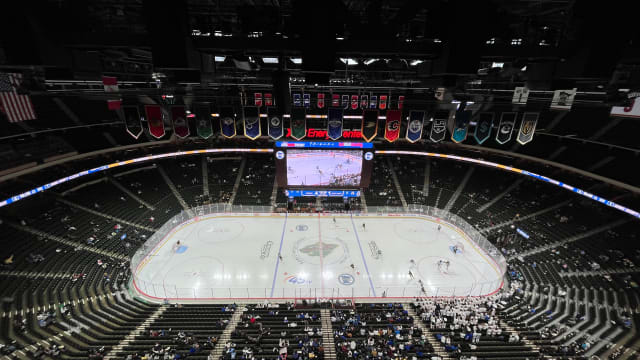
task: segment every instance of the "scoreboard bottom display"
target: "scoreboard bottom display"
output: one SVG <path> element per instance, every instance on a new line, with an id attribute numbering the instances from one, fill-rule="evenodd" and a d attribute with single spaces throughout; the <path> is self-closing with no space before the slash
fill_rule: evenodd
<path id="1" fill-rule="evenodd" d="M 361 192 L 358 190 L 285 190 L 286 196 L 290 198 L 301 197 L 341 197 L 345 198 L 356 197 L 360 197 Z"/>

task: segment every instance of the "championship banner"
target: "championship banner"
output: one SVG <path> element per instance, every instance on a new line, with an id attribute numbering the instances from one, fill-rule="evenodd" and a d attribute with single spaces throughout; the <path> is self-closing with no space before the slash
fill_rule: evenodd
<path id="1" fill-rule="evenodd" d="M 143 132 L 140 115 L 139 111 L 138 106 L 122 106 L 123 116 L 127 133 L 129 133 L 134 139 L 138 139 Z"/>
<path id="2" fill-rule="evenodd" d="M 221 109 L 220 114 L 220 121 L 221 133 L 224 137 L 228 138 L 232 138 L 236 136 L 236 132 L 235 115 L 232 107 L 226 107 Z"/>
<path id="3" fill-rule="evenodd" d="M 511 140 L 513 128 L 514 128 L 516 119 L 517 113 L 513 112 L 502 112 L 501 116 L 496 137 L 496 141 L 500 144 L 504 144 Z"/>
<path id="4" fill-rule="evenodd" d="M 640 118 L 640 97 L 630 98 L 631 103 L 627 106 L 615 106 L 611 108 L 610 116 L 617 117 Z"/>
<path id="5" fill-rule="evenodd" d="M 273 98 L 271 93 L 265 93 L 264 96 L 264 103 L 266 107 L 269 107 L 274 105 L 273 102 Z"/>
<path id="6" fill-rule="evenodd" d="M 162 110 L 160 105 L 145 105 L 145 111 L 149 128 L 150 135 L 158 139 L 163 137 L 165 135 L 165 131 L 163 119 L 162 114 Z"/>
<path id="7" fill-rule="evenodd" d="M 303 104 L 305 108 L 310 108 L 310 104 L 311 100 L 310 96 L 312 96 L 308 93 L 304 93 L 306 94 L 303 94 Z"/>
<path id="8" fill-rule="evenodd" d="M 262 105 L 262 93 L 254 93 L 254 105 L 258 107 L 261 107 Z"/>
<path id="9" fill-rule="evenodd" d="M 302 101 L 301 94 L 299 93 L 294 93 L 293 96 L 293 104 L 295 107 L 299 107 L 302 106 Z"/>
<path id="10" fill-rule="evenodd" d="M 317 106 L 320 110 L 321 109 L 325 107 L 325 94 L 323 93 L 318 93 L 317 96 Z"/>
<path id="11" fill-rule="evenodd" d="M 387 141 L 392 142 L 396 141 L 398 139 L 400 130 L 402 110 L 388 110 L 386 114 L 385 129 L 384 137 Z"/>
<path id="12" fill-rule="evenodd" d="M 284 135 L 283 126 L 283 118 L 281 114 L 279 114 L 276 108 L 272 107 L 268 109 L 268 134 L 272 139 L 276 140 L 280 138 Z"/>
<path id="13" fill-rule="evenodd" d="M 377 96 L 375 95 L 371 95 L 370 99 L 370 103 L 369 107 L 372 109 L 376 109 L 377 107 Z"/>
<path id="14" fill-rule="evenodd" d="M 335 107 L 339 107 L 340 105 L 340 95 L 338 94 L 332 94 L 332 106 Z"/>
<path id="15" fill-rule="evenodd" d="M 356 109 L 357 109 L 359 105 L 358 96 L 359 95 L 351 95 L 351 109 L 355 110 Z"/>
<path id="16" fill-rule="evenodd" d="M 473 136 L 477 143 L 481 144 L 487 140 L 490 136 L 494 118 L 494 112 L 484 112 L 479 114 L 478 120 L 475 128 Z"/>
<path id="17" fill-rule="evenodd" d="M 342 95 L 342 106 L 344 109 L 348 109 L 349 107 L 349 95 Z"/>
<path id="18" fill-rule="evenodd" d="M 190 135 L 190 131 L 186 116 L 185 107 L 181 105 L 179 106 L 171 106 L 171 116 L 174 127 L 174 132 L 178 138 L 185 138 Z"/>
<path id="19" fill-rule="evenodd" d="M 425 111 L 411 111 L 409 116 L 409 120 L 407 128 L 406 138 L 409 142 L 413 143 L 420 140 L 422 136 L 424 121 Z"/>
<path id="20" fill-rule="evenodd" d="M 398 97 L 398 104 L 397 108 L 400 109 L 404 108 L 403 107 L 403 103 L 404 103 L 405 96 L 402 96 L 402 95 Z"/>
<path id="21" fill-rule="evenodd" d="M 539 112 L 527 112 L 524 113 L 519 132 L 516 141 L 522 145 L 524 145 L 532 140 L 535 130 L 539 116 Z"/>
<path id="22" fill-rule="evenodd" d="M 368 96 L 369 95 L 361 95 L 360 98 L 360 108 L 363 109 L 367 109 L 369 103 Z"/>
<path id="23" fill-rule="evenodd" d="M 291 115 L 290 119 L 291 123 L 291 137 L 297 140 L 300 140 L 304 138 L 306 134 L 306 112 L 304 108 L 295 108 L 291 110 Z"/>
<path id="24" fill-rule="evenodd" d="M 454 127 L 452 133 L 451 140 L 456 143 L 462 142 L 467 139 L 468 127 L 471 118 L 472 112 L 471 110 L 467 110 L 462 106 L 461 109 L 456 112 Z"/>
<path id="25" fill-rule="evenodd" d="M 213 135 L 212 123 L 211 122 L 210 108 L 208 103 L 194 103 L 194 112 L 196 121 L 197 129 L 197 135 L 203 139 L 207 139 Z"/>
<path id="26" fill-rule="evenodd" d="M 339 108 L 329 108 L 327 117 L 328 121 L 327 135 L 331 140 L 335 140 L 339 139 L 342 135 L 343 123 L 343 109 Z"/>
<path id="27" fill-rule="evenodd" d="M 526 105 L 528 99 L 529 93 L 529 89 L 525 87 L 516 87 L 514 90 L 513 98 L 512 99 L 512 103 L 518 105 Z"/>
<path id="28" fill-rule="evenodd" d="M 552 99 L 550 108 L 556 110 L 570 110 L 574 101 L 577 92 L 577 88 L 567 90 L 555 90 L 554 95 Z"/>
<path id="29" fill-rule="evenodd" d="M 118 93 L 119 89 L 116 77 L 103 76 L 102 79 L 103 84 L 105 93 Z M 115 99 L 110 97 L 107 101 L 109 110 L 117 110 L 121 108 L 122 103 L 122 99 L 120 98 Z"/>
<path id="30" fill-rule="evenodd" d="M 259 108 L 252 106 L 244 106 L 243 111 L 244 135 L 249 138 L 253 140 L 261 136 L 261 130 L 259 112 Z"/>
<path id="31" fill-rule="evenodd" d="M 381 110 L 385 110 L 387 107 L 387 100 L 388 96 L 386 95 L 380 95 L 379 98 L 379 107 Z"/>
<path id="32" fill-rule="evenodd" d="M 378 110 L 364 110 L 362 117 L 362 125 L 361 129 L 362 137 L 366 142 L 370 142 L 374 139 L 377 134 L 378 126 Z"/>
<path id="33" fill-rule="evenodd" d="M 448 122 L 449 110 L 445 111 L 440 111 L 436 112 L 433 119 L 429 137 L 431 141 L 435 142 L 439 142 L 444 140 L 446 136 L 447 120 Z"/>

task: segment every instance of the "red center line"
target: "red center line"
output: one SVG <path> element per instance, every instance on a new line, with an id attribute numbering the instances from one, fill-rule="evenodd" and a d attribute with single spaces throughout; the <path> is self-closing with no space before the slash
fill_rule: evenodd
<path id="1" fill-rule="evenodd" d="M 319 237 L 320 255 L 321 279 L 321 294 L 324 299 L 324 287 L 325 289 L 324 281 L 323 260 L 323 255 L 324 249 L 322 241 L 321 232 L 321 218 L 319 213 L 318 216 L 318 227 L 319 225 L 318 232 Z"/>

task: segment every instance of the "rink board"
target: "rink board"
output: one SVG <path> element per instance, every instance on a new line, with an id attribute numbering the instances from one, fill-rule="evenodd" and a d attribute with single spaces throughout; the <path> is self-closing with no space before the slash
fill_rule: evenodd
<path id="1" fill-rule="evenodd" d="M 400 214 L 371 215 L 317 214 L 210 214 L 194 218 L 176 226 L 153 248 L 149 251 L 134 271 L 133 286 L 138 293 L 150 299 L 191 300 L 335 298 L 365 299 L 382 298 L 414 298 L 418 296 L 484 296 L 494 293 L 502 287 L 502 275 L 496 262 L 460 229 L 444 221 L 422 215 Z M 464 244 L 464 253 L 454 253 L 451 248 L 456 244 Z"/>

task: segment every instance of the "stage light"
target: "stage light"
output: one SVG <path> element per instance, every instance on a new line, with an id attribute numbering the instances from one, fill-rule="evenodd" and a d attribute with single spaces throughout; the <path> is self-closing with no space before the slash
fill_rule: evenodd
<path id="1" fill-rule="evenodd" d="M 380 59 L 372 58 L 370 59 L 366 59 L 364 62 L 365 65 L 369 65 L 379 60 Z"/>
<path id="2" fill-rule="evenodd" d="M 504 64 L 503 62 L 492 62 L 492 63 L 491 67 L 494 68 L 503 68 Z"/>
<path id="3" fill-rule="evenodd" d="M 344 63 L 344 64 L 351 65 L 357 65 L 358 63 L 355 59 L 351 58 L 340 58 L 340 61 Z"/>
<path id="4" fill-rule="evenodd" d="M 277 64 L 279 61 L 277 57 L 263 57 L 262 59 L 265 64 Z"/>
<path id="5" fill-rule="evenodd" d="M 226 58 L 225 56 L 215 56 L 214 58 L 215 62 L 224 62 Z"/>
<path id="6" fill-rule="evenodd" d="M 411 60 L 410 64 L 411 66 L 415 66 L 420 64 L 424 62 L 423 60 Z"/>
<path id="7" fill-rule="evenodd" d="M 302 63 L 302 58 L 290 58 L 290 59 L 294 64 L 298 64 L 298 65 Z"/>

